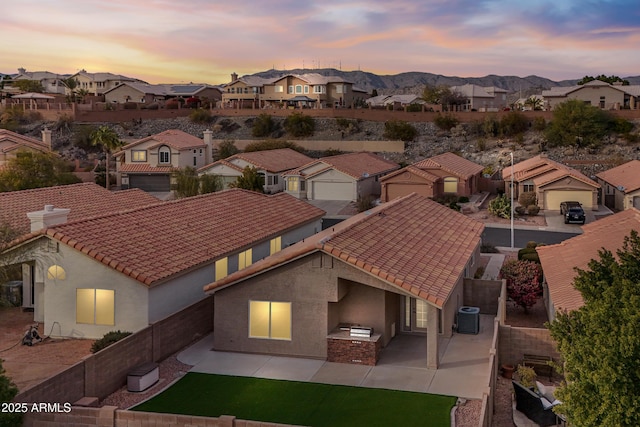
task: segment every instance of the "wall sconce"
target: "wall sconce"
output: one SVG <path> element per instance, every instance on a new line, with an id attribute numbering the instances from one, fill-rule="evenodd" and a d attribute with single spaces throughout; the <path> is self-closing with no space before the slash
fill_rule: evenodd
<path id="1" fill-rule="evenodd" d="M 48 268 L 47 273 L 47 278 L 51 280 L 65 280 L 66 278 L 66 273 L 64 269 L 60 266 L 56 265 L 53 265 Z"/>

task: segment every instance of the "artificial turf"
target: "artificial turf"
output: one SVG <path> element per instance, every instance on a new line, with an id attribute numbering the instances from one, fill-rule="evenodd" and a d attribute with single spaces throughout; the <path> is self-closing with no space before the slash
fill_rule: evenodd
<path id="1" fill-rule="evenodd" d="M 456 397 L 402 391 L 290 381 L 196 373 L 188 373 L 171 387 L 149 400 L 132 409 L 142 411 L 217 417 L 221 415 L 232 415 L 239 419 L 317 427 L 364 426 L 450 426 L 450 412 L 456 401 Z"/>

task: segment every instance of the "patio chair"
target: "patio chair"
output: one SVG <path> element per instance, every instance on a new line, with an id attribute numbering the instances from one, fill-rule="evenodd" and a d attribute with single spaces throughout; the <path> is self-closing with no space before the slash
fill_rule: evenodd
<path id="1" fill-rule="evenodd" d="M 519 383 L 515 381 L 512 381 L 515 393 L 516 401 L 516 409 L 522 413 L 541 427 L 554 426 L 558 425 L 558 419 L 552 410 L 552 406 L 549 404 L 546 409 L 541 397 L 537 395 L 534 391 L 523 386 Z"/>

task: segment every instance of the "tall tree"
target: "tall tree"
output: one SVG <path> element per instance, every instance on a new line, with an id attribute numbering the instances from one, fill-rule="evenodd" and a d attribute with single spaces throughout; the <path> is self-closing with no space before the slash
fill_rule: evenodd
<path id="1" fill-rule="evenodd" d="M 110 189 L 110 168 L 109 170 L 111 153 L 120 148 L 125 144 L 114 130 L 105 125 L 101 126 L 92 133 L 90 138 L 92 145 L 99 147 L 104 151 L 105 155 L 106 185 L 106 189 Z"/>
<path id="2" fill-rule="evenodd" d="M 199 176 L 195 168 L 191 167 L 187 167 L 173 171 L 173 175 L 175 183 L 173 187 L 174 193 L 177 198 L 191 197 L 200 194 L 205 194 L 219 191 L 223 189 L 223 184 L 221 176 L 210 174 Z"/>
<path id="3" fill-rule="evenodd" d="M 41 82 L 36 80 L 19 79 L 13 81 L 12 86 L 13 86 L 24 92 L 31 92 L 40 93 L 44 92 L 44 88 Z"/>
<path id="4" fill-rule="evenodd" d="M 579 270 L 574 282 L 575 288 L 581 292 L 585 304 L 575 311 L 560 313 L 549 328 L 564 361 L 564 368 L 567 382 L 556 391 L 555 396 L 563 402 L 556 410 L 566 416 L 571 425 L 587 427 L 594 426 L 640 426 L 640 328 L 640 238 L 634 229 L 625 239 L 622 249 L 617 251 L 617 259 L 610 251 L 600 250 L 599 259 L 590 261 L 587 270 Z"/>
<path id="5" fill-rule="evenodd" d="M 14 191 L 71 184 L 82 181 L 71 172 L 68 164 L 63 160 L 53 154 L 48 153 L 24 151 L 17 154 L 15 158 L 10 159 L 5 166 L 0 171 L 0 192 Z"/>
<path id="6" fill-rule="evenodd" d="M 591 76 L 584 76 L 581 80 L 576 83 L 579 85 L 583 85 L 587 83 L 595 80 L 599 80 L 607 83 L 612 84 L 616 82 L 620 82 L 625 86 L 631 84 L 628 80 L 620 78 L 621 77 L 615 75 L 607 76 L 604 74 L 595 77 Z"/>
<path id="7" fill-rule="evenodd" d="M 230 187 L 235 188 L 239 188 L 259 192 L 264 192 L 264 179 L 263 175 L 259 174 L 257 169 L 254 167 L 246 166 L 243 170 L 242 175 L 237 178 L 235 182 L 230 184 Z"/>
<path id="8" fill-rule="evenodd" d="M 465 96 L 447 86 L 443 85 L 436 86 L 432 85 L 426 85 L 423 91 L 422 98 L 425 102 L 442 106 L 443 111 L 448 111 L 452 105 L 464 105 L 467 101 Z"/>
<path id="9" fill-rule="evenodd" d="M 68 102 L 77 102 L 77 96 L 76 92 L 79 85 L 78 80 L 71 77 L 58 81 L 66 88 L 66 97 Z"/>

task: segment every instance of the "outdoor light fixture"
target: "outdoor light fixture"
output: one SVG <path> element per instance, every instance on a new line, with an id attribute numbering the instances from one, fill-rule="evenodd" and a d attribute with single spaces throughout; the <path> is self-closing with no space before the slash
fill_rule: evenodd
<path id="1" fill-rule="evenodd" d="M 51 280 L 65 280 L 66 278 L 66 273 L 64 269 L 60 266 L 56 265 L 53 265 L 48 268 L 47 273 L 47 278 Z"/>

